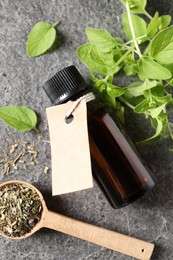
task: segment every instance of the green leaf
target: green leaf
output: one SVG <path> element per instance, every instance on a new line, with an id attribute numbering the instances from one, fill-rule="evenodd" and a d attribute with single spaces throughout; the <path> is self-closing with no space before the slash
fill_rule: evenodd
<path id="1" fill-rule="evenodd" d="M 121 88 L 112 84 L 108 83 L 107 84 L 107 91 L 108 95 L 113 97 L 115 98 L 120 96 L 124 94 L 127 90 L 126 88 Z"/>
<path id="2" fill-rule="evenodd" d="M 143 83 L 144 82 L 134 82 L 130 84 L 127 88 L 127 95 L 130 97 L 137 97 L 143 95 L 143 89 L 141 90 Z"/>
<path id="3" fill-rule="evenodd" d="M 150 22 L 147 28 L 147 37 L 150 39 L 152 39 L 159 30 L 163 30 L 165 28 L 169 25 L 171 20 L 171 16 L 169 15 L 164 15 L 160 17 L 159 16 L 158 12 L 156 12 L 154 16 Z"/>
<path id="4" fill-rule="evenodd" d="M 145 9 L 147 1 L 145 0 L 121 0 L 125 7 L 127 1 L 129 3 L 130 11 L 134 13 L 141 13 L 141 14 L 145 13 Z"/>
<path id="5" fill-rule="evenodd" d="M 155 97 L 160 97 L 164 96 L 164 87 L 162 83 L 158 82 L 157 83 L 156 87 L 152 88 L 151 90 L 151 94 Z"/>
<path id="6" fill-rule="evenodd" d="M 154 16 L 148 25 L 147 30 L 147 37 L 150 39 L 152 39 L 159 29 L 160 23 L 161 21 L 159 19 L 159 15 L 157 11 Z"/>
<path id="7" fill-rule="evenodd" d="M 144 140 L 144 141 L 137 142 L 137 144 L 148 144 L 159 138 L 162 132 L 163 126 L 163 125 L 162 121 L 156 118 L 154 120 L 156 121 L 155 126 L 156 124 L 155 130 L 156 128 L 156 131 L 154 135 L 149 138 Z"/>
<path id="8" fill-rule="evenodd" d="M 115 110 L 116 106 L 116 101 L 114 97 L 112 96 L 106 96 L 106 99 L 109 105 L 110 106 L 114 108 Z"/>
<path id="9" fill-rule="evenodd" d="M 157 107 L 152 109 L 148 109 L 148 111 L 151 117 L 154 118 L 158 117 L 158 115 L 162 112 L 166 105 L 167 104 L 163 104 Z"/>
<path id="10" fill-rule="evenodd" d="M 168 64 L 173 63 L 173 26 L 171 26 L 167 28 L 158 33 L 153 39 L 150 45 L 149 50 L 150 55 L 159 62 L 164 64 Z"/>
<path id="11" fill-rule="evenodd" d="M 173 63 L 169 63 L 171 64 L 161 64 L 168 69 L 172 74 L 173 76 Z"/>
<path id="12" fill-rule="evenodd" d="M 51 48 L 56 38 L 56 31 L 54 27 L 50 24 L 45 22 L 39 22 L 33 27 L 28 37 L 27 44 L 27 54 L 29 57 L 33 57 L 38 56 L 44 53 Z"/>
<path id="13" fill-rule="evenodd" d="M 173 87 L 173 77 L 172 79 L 167 81 L 169 85 Z"/>
<path id="14" fill-rule="evenodd" d="M 103 62 L 100 58 L 98 54 L 97 49 L 92 44 L 88 43 L 79 47 L 77 51 L 78 56 L 82 62 L 88 66 L 90 68 L 91 72 L 97 72 L 103 74 L 107 74 L 107 66 L 105 66 Z"/>
<path id="15" fill-rule="evenodd" d="M 116 62 L 121 58 L 122 54 L 121 50 L 118 48 L 114 49 L 111 53 L 113 54 L 113 58 L 114 62 Z M 106 55 L 108 54 L 103 54 Z"/>
<path id="16" fill-rule="evenodd" d="M 137 67 L 135 63 L 132 62 L 131 64 L 126 64 L 123 69 L 125 73 L 127 76 L 131 76 L 136 75 L 136 67 Z"/>
<path id="17" fill-rule="evenodd" d="M 160 27 L 159 25 L 159 30 L 165 29 L 168 25 L 169 27 L 169 25 L 171 21 L 171 16 L 169 15 L 164 15 L 160 17 L 159 16 Z"/>
<path id="18" fill-rule="evenodd" d="M 145 56 L 140 59 L 138 64 L 139 74 L 142 78 L 147 78 L 152 79 L 165 80 L 171 78 L 172 75 L 171 75 L 170 71 L 161 65 L 156 62 L 150 57 Z"/>
<path id="19" fill-rule="evenodd" d="M 165 105 L 173 101 L 172 96 L 171 94 L 167 94 L 169 95 L 158 97 L 160 96 L 154 96 L 153 94 L 153 98 L 157 103 L 161 104 L 165 104 Z"/>
<path id="20" fill-rule="evenodd" d="M 0 110 L 0 118 L 6 122 L 7 124 L 20 131 L 24 131 L 34 129 L 36 130 L 37 118 L 37 117 L 34 111 L 28 108 L 19 106 L 9 106 L 7 107 L 1 107 Z"/>
<path id="21" fill-rule="evenodd" d="M 115 63 L 115 62 L 119 60 L 122 55 L 119 49 L 115 49 L 110 52 L 104 53 L 103 53 L 100 48 L 99 50 L 97 49 L 98 54 L 102 61 L 104 61 L 104 64 L 108 67 L 112 67 Z"/>
<path id="22" fill-rule="evenodd" d="M 111 35 L 108 31 L 100 29 L 91 28 L 87 27 L 89 28 L 86 28 L 86 34 L 90 43 L 94 44 L 97 48 L 99 50 L 100 48 L 102 52 L 105 53 L 110 51 L 117 46 L 118 43 L 117 42 Z"/>
<path id="23" fill-rule="evenodd" d="M 135 59 L 134 60 L 134 55 L 128 55 L 126 59 L 124 60 L 125 66 L 123 68 L 124 71 L 127 76 L 129 76 L 136 75 L 137 71 L 137 63 Z"/>
<path id="24" fill-rule="evenodd" d="M 114 37 L 115 41 L 119 44 L 121 45 L 124 44 L 124 40 L 120 37 Z"/>
<path id="25" fill-rule="evenodd" d="M 137 97 L 143 95 L 145 90 L 147 90 L 153 88 L 157 85 L 157 81 L 153 80 L 155 81 L 151 81 L 147 80 L 143 82 L 135 82 L 129 85 L 127 89 L 127 92 L 133 97 Z"/>
<path id="26" fill-rule="evenodd" d="M 149 107 L 149 101 L 145 99 L 143 101 L 136 106 L 135 105 L 134 112 L 137 113 L 146 113 L 144 112 L 148 111 Z"/>
<path id="27" fill-rule="evenodd" d="M 138 38 L 146 35 L 146 28 L 147 30 L 146 22 L 140 17 L 136 15 L 132 14 L 131 15 L 133 25 L 136 38 Z M 122 16 L 122 20 L 124 31 L 128 39 L 131 40 L 133 39 L 131 32 L 127 13 L 124 13 Z M 145 38 L 144 38 L 140 40 L 142 41 L 141 42 L 145 41 Z"/>
<path id="28" fill-rule="evenodd" d="M 105 66 L 104 62 L 103 61 L 100 57 L 98 53 L 97 48 L 96 49 L 95 45 L 92 45 L 90 50 L 90 54 L 91 58 L 93 61 L 94 62 L 101 65 L 101 66 Z"/>
<path id="29" fill-rule="evenodd" d="M 102 92 L 100 93 L 104 92 L 105 94 L 106 90 L 106 81 L 105 83 L 104 79 L 99 79 L 96 77 L 91 73 L 93 84 L 94 87 L 100 91 L 98 92 Z"/>

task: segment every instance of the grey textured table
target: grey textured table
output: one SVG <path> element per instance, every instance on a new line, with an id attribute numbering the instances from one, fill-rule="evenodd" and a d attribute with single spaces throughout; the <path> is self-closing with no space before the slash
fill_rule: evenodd
<path id="1" fill-rule="evenodd" d="M 110 206 L 96 183 L 92 189 L 54 197 L 51 196 L 51 158 L 50 151 L 49 136 L 45 108 L 51 105 L 41 87 L 44 82 L 56 72 L 66 66 L 73 64 L 77 66 L 89 82 L 90 78 L 88 70 L 76 57 L 76 49 L 87 40 L 84 31 L 86 26 L 108 29 L 114 35 L 124 36 L 120 20 L 123 9 L 120 1 L 108 0 L 90 0 L 86 1 L 74 0 L 53 0 L 49 1 L 43 0 L 34 1 L 20 0 L 0 0 L 0 74 L 1 106 L 10 105 L 20 105 L 30 107 L 36 111 L 39 117 L 39 128 L 44 139 L 39 139 L 35 131 L 20 133 L 0 122 L 0 152 L 10 147 L 9 135 L 14 141 L 21 140 L 34 143 L 39 152 L 35 166 L 29 165 L 27 169 L 20 168 L 3 176 L 1 167 L 0 182 L 15 179 L 19 179 L 33 183 L 43 192 L 49 209 L 81 220 L 155 243 L 156 247 L 152 259 L 165 260 L 173 260 L 173 171 L 172 154 L 168 150 L 171 140 L 161 140 L 154 144 L 139 148 L 140 154 L 156 174 L 158 181 L 156 187 L 148 194 L 129 206 L 116 210 Z M 127 260 L 131 258 L 112 251 L 54 231 L 43 229 L 38 232 L 28 239 L 20 241 L 13 241 L 0 238 L 0 260 L 24 259 L 31 260 L 56 260 L 61 259 L 66 260 L 71 259 L 75 260 L 94 259 L 118 259 Z M 37 22 L 42 20 L 52 23 L 59 19 L 63 21 L 58 28 L 59 36 L 59 42 L 57 48 L 52 52 L 36 58 L 28 58 L 25 51 L 27 36 L 32 26 Z M 139 117 L 127 117 L 127 125 L 132 139 L 144 138 L 146 133 L 151 131 L 149 124 Z M 149 1 L 148 10 L 153 14 L 157 9 L 163 14 L 167 13 L 173 14 L 173 1 L 163 0 L 155 1 Z M 43 173 L 46 166 L 50 168 L 49 173 Z M 118 79 L 123 82 L 122 78 Z"/>

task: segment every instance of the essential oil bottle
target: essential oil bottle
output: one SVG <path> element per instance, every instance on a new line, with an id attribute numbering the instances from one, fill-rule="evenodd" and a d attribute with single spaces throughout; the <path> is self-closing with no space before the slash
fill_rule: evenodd
<path id="1" fill-rule="evenodd" d="M 72 101 L 76 100 L 83 95 L 92 91 L 96 98 L 93 100 L 87 103 L 87 115 L 88 125 L 89 141 L 91 158 L 93 175 L 100 185 L 111 205 L 115 208 L 119 208 L 127 205 L 137 199 L 152 188 L 155 186 L 155 178 L 146 165 L 141 160 L 130 139 L 124 131 L 115 111 L 112 110 L 106 103 L 100 93 L 98 93 L 94 90 L 87 87 L 85 81 L 75 66 L 69 66 L 58 72 L 44 84 L 43 88 L 53 104 L 54 105 L 58 105 L 66 102 L 70 100 Z"/>

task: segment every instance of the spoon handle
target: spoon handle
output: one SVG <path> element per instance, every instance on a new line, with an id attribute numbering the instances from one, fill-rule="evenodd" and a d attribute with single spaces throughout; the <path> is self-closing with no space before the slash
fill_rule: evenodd
<path id="1" fill-rule="evenodd" d="M 154 248 L 154 244 L 147 242 L 125 235 L 93 225 L 77 220 L 71 218 L 60 214 L 49 211 L 48 210 L 43 221 L 43 226 L 54 230 L 59 231 L 72 236 L 82 239 L 101 246 L 108 248 L 135 258 L 143 260 L 149 260 L 152 254 Z"/>

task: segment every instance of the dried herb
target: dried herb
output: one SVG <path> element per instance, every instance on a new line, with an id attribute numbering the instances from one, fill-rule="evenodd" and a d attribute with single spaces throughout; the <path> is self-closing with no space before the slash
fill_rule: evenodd
<path id="1" fill-rule="evenodd" d="M 20 140 L 21 141 L 13 141 L 11 137 L 9 141 L 14 143 L 11 146 L 10 144 L 9 150 L 6 150 L 6 153 L 2 155 L 0 155 L 0 166 L 3 166 L 3 173 L 4 175 L 14 170 L 17 170 L 19 166 L 21 166 L 26 169 L 29 165 L 36 165 L 36 161 L 38 154 L 38 150 L 36 149 L 34 144 L 31 144 L 28 142 Z"/>
<path id="2" fill-rule="evenodd" d="M 46 166 L 45 165 L 44 172 L 45 173 L 47 174 L 49 172 L 49 168 Z"/>
<path id="3" fill-rule="evenodd" d="M 8 184 L 10 185 L 3 186 L 0 190 L 0 232 L 10 237 L 20 237 L 30 232 L 33 228 L 40 220 L 42 212 L 42 204 L 38 194 L 37 195 L 36 191 L 22 184 Z"/>
<path id="4" fill-rule="evenodd" d="M 21 140 L 17 140 L 13 139 L 10 135 L 6 134 L 5 138 L 6 142 L 5 149 L 4 146 L 0 148 L 0 172 L 4 175 L 10 174 L 15 172 L 20 169 L 29 170 L 34 167 L 38 165 L 39 156 L 39 152 L 37 146 L 35 142 L 32 143 L 27 141 Z M 39 173 L 47 173 L 49 172 L 49 168 L 44 164 L 39 170 Z M 40 142 L 44 142 L 49 143 L 49 141 L 48 140 L 44 140 L 42 135 L 40 133 L 38 136 L 38 141 Z"/>

